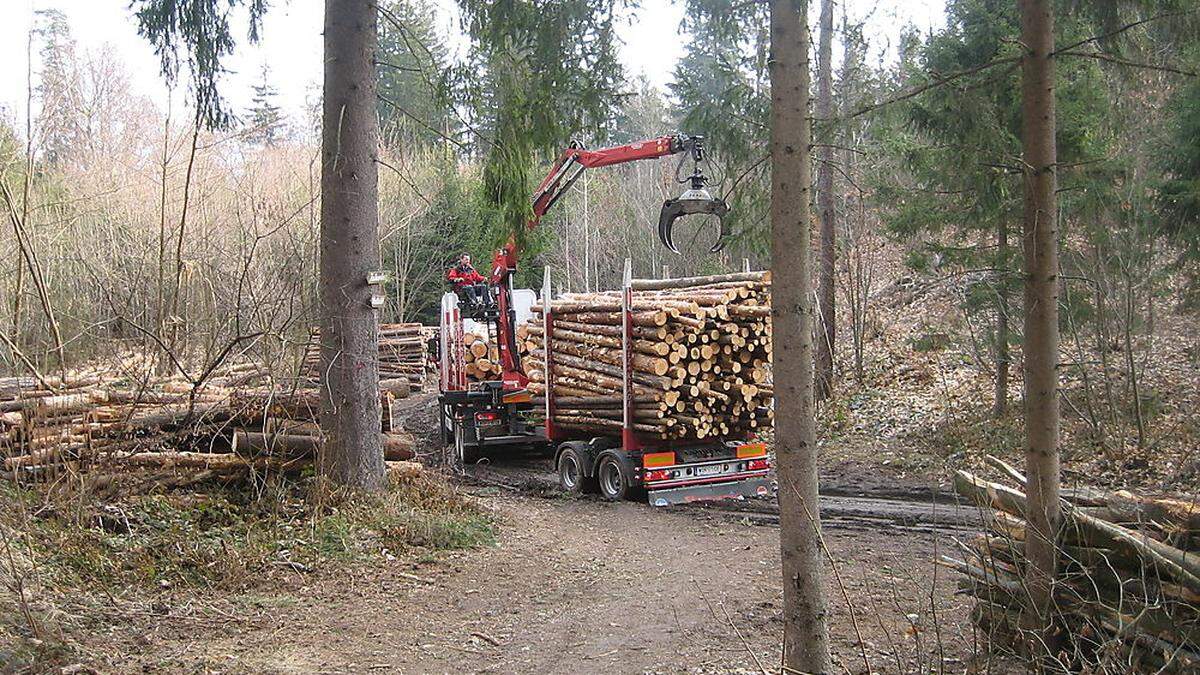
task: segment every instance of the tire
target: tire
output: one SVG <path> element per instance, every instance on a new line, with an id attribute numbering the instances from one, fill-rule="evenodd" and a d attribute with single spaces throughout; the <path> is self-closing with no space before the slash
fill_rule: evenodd
<path id="1" fill-rule="evenodd" d="M 586 479 L 584 475 L 584 460 L 577 448 L 572 445 L 566 445 L 559 455 L 557 465 L 560 486 L 565 493 L 577 495 L 583 493 Z"/>
<path id="2" fill-rule="evenodd" d="M 616 454 L 609 453 L 602 456 L 598 464 L 596 474 L 600 494 L 606 501 L 621 501 L 627 498 L 631 491 L 631 473 L 626 462 Z"/>
<path id="3" fill-rule="evenodd" d="M 464 432 L 461 424 L 455 422 L 454 427 L 452 460 L 456 469 L 460 472 L 464 470 L 467 463 L 466 451 L 464 439 Z"/>

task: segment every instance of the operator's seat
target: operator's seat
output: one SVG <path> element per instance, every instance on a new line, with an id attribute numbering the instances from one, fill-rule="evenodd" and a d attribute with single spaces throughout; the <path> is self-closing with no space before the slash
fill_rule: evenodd
<path id="1" fill-rule="evenodd" d="M 489 289 L 484 291 L 481 301 L 477 304 L 472 304 L 460 294 L 460 307 L 463 317 L 479 321 L 490 320 L 496 320 L 499 316 L 499 308 L 495 298 Z M 482 288 L 487 289 L 487 286 L 480 284 Z"/>

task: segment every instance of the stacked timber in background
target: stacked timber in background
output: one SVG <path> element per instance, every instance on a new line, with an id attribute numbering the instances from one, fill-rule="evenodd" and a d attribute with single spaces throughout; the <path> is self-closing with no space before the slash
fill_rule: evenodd
<path id="1" fill-rule="evenodd" d="M 754 434 L 771 427 L 773 390 L 769 374 L 771 340 L 769 271 L 669 280 L 638 280 L 634 282 L 632 359 L 635 431 L 663 439 L 700 439 Z M 619 291 L 588 294 L 566 294 L 552 301 L 553 327 L 552 371 L 556 408 L 554 421 L 561 429 L 590 433 L 616 433 L 622 426 L 622 299 Z M 527 354 L 522 361 L 534 396 L 546 396 L 545 328 L 540 315 L 518 330 L 519 348 Z"/>
<path id="2" fill-rule="evenodd" d="M 291 472 L 313 464 L 321 444 L 318 417 L 320 390 L 276 386 L 264 367 L 247 363 L 218 368 L 198 388 L 178 377 L 147 376 L 153 367 L 92 369 L 42 381 L 0 377 L 0 476 L 16 480 L 46 481 L 85 473 L 91 485 L 111 483 L 115 475 L 138 473 L 144 485 L 178 486 L 209 479 L 233 480 L 253 474 Z M 383 381 L 380 394 L 384 415 L 380 425 L 387 460 L 407 459 L 413 457 L 413 437 L 392 427 L 392 405 L 396 399 L 407 397 L 411 389 L 407 378 Z"/>
<path id="3" fill-rule="evenodd" d="M 1090 672 L 1198 672 L 1200 668 L 1200 498 L 1147 498 L 1123 491 L 1113 493 L 1065 490 L 1059 576 L 1053 595 L 1070 668 Z M 957 491 L 983 510 L 987 531 L 966 546 L 963 559 L 944 556 L 942 562 L 964 574 L 963 589 L 977 598 L 972 616 L 996 646 L 1020 649 L 1020 612 L 1028 597 L 1021 580 L 1026 570 L 1025 543 L 1029 533 L 1025 518 L 1026 496 L 1019 490 L 960 471 L 954 477 Z M 1021 486 L 1026 481 L 1017 470 L 995 458 L 987 458 Z"/>
<path id="4" fill-rule="evenodd" d="M 419 323 L 380 324 L 379 351 L 379 376 L 381 381 L 397 380 L 402 379 L 407 381 L 413 389 L 421 389 L 425 381 L 427 361 L 426 357 L 427 329 Z M 309 381 L 314 383 L 320 380 L 320 329 L 313 329 L 303 359 L 302 372 Z"/>

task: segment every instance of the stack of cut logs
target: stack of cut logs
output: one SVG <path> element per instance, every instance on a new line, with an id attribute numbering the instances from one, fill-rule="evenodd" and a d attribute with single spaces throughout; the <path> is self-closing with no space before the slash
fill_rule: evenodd
<path id="1" fill-rule="evenodd" d="M 402 323 L 398 324 L 381 324 L 379 328 L 379 380 L 389 380 L 406 379 L 413 388 L 421 388 L 425 380 L 426 372 L 426 328 L 417 323 Z M 302 371 L 309 380 L 314 382 L 319 380 L 320 356 L 320 329 L 314 329 L 306 349 Z"/>
<path id="2" fill-rule="evenodd" d="M 238 479 L 253 473 L 292 471 L 312 464 L 322 441 L 318 427 L 319 389 L 272 388 L 265 370 L 254 363 L 220 368 L 197 388 L 182 379 L 93 370 L 69 374 L 67 378 L 0 378 L 0 467 L 4 478 L 26 480 L 51 480 L 70 473 L 88 474 L 90 485 L 111 483 L 115 475 L 149 471 L 150 476 L 140 476 L 144 485 L 178 486 L 208 479 Z M 394 461 L 413 457 L 413 437 L 392 427 L 392 401 L 408 396 L 410 388 L 407 378 L 381 382 L 382 430 L 386 458 Z"/>
<path id="3" fill-rule="evenodd" d="M 465 369 L 469 381 L 482 381 L 498 379 L 502 371 L 498 351 L 495 345 L 489 341 L 486 336 L 466 331 L 463 336 Z"/>
<path id="4" fill-rule="evenodd" d="M 1053 604 L 1072 669 L 1088 672 L 1200 672 L 1200 497 L 1149 498 L 1122 491 L 1111 493 L 1088 490 L 1063 490 L 1063 521 L 1059 545 L 1060 573 L 1054 587 Z M 1027 566 L 1026 543 L 1033 535 L 1026 522 L 1026 495 L 1019 490 L 960 471 L 955 476 L 955 490 L 982 509 L 988 531 L 966 546 L 963 558 L 944 556 L 942 562 L 962 572 L 964 590 L 977 598 L 972 616 L 996 646 L 1021 648 L 1021 608 L 1027 605 L 1029 596 L 1022 579 Z M 995 458 L 987 458 L 1017 484 L 1024 486 L 1025 478 L 1019 471 Z"/>
<path id="5" fill-rule="evenodd" d="M 769 272 L 751 272 L 671 280 L 638 280 L 634 282 L 632 364 L 635 431 L 663 439 L 700 439 L 754 434 L 771 426 L 773 389 L 769 375 L 771 340 Z M 552 301 L 553 323 L 552 361 L 556 424 L 561 429 L 589 433 L 615 433 L 622 426 L 622 321 L 620 292 L 566 294 Z M 543 344 L 545 329 L 540 315 L 517 331 L 525 372 L 531 378 L 530 391 L 536 396 L 546 395 L 546 379 Z"/>

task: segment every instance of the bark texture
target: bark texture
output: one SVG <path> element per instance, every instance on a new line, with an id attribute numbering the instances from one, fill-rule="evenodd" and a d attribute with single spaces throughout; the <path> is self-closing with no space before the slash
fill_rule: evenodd
<path id="1" fill-rule="evenodd" d="M 336 484 L 376 490 L 384 486 L 385 468 L 380 438 L 381 411 L 378 390 L 378 318 L 369 301 L 373 290 L 366 284 L 367 273 L 380 267 L 380 254 L 377 227 L 377 146 L 376 89 L 373 59 L 377 38 L 377 9 L 372 0 L 326 0 L 324 27 L 324 60 L 325 66 L 322 139 L 320 292 L 321 302 L 321 425 L 327 437 L 319 462 L 322 475 Z"/>
<path id="2" fill-rule="evenodd" d="M 771 243 L 774 286 L 772 312 L 775 343 L 772 361 L 776 392 L 776 448 L 780 489 L 779 493 L 784 607 L 784 665 L 792 672 L 820 673 L 831 672 L 826 607 L 823 596 L 813 391 L 813 312 L 811 290 L 810 156 L 808 30 L 806 22 L 807 1 L 771 0 L 771 43 L 770 74 L 772 96 L 770 149 L 772 170 L 771 209 Z"/>
<path id="3" fill-rule="evenodd" d="M 1024 181 L 1024 356 L 1027 484 L 1029 533 L 1026 552 L 1030 562 L 1026 582 L 1030 604 L 1025 618 L 1026 628 L 1042 631 L 1042 640 L 1034 639 L 1036 650 L 1052 651 L 1054 642 L 1050 625 L 1053 586 L 1057 567 L 1056 541 L 1061 519 L 1059 500 L 1059 405 L 1056 366 L 1058 354 L 1056 149 L 1055 86 L 1053 52 L 1054 20 L 1051 0 L 1022 0 L 1019 5 L 1021 16 L 1021 40 L 1028 50 L 1022 64 L 1022 125 L 1025 172 Z"/>
<path id="4" fill-rule="evenodd" d="M 834 113 L 832 86 L 832 62 L 833 0 L 821 0 L 820 22 L 818 44 L 818 62 L 816 116 L 825 131 L 821 146 L 818 150 L 817 177 L 817 203 L 820 243 L 818 287 L 818 300 L 821 332 L 817 342 L 816 363 L 816 394 L 819 400 L 827 398 L 832 392 L 834 372 L 834 350 L 836 331 L 836 304 L 835 281 L 836 247 L 836 219 L 833 181 L 834 143 L 831 120 Z"/>

